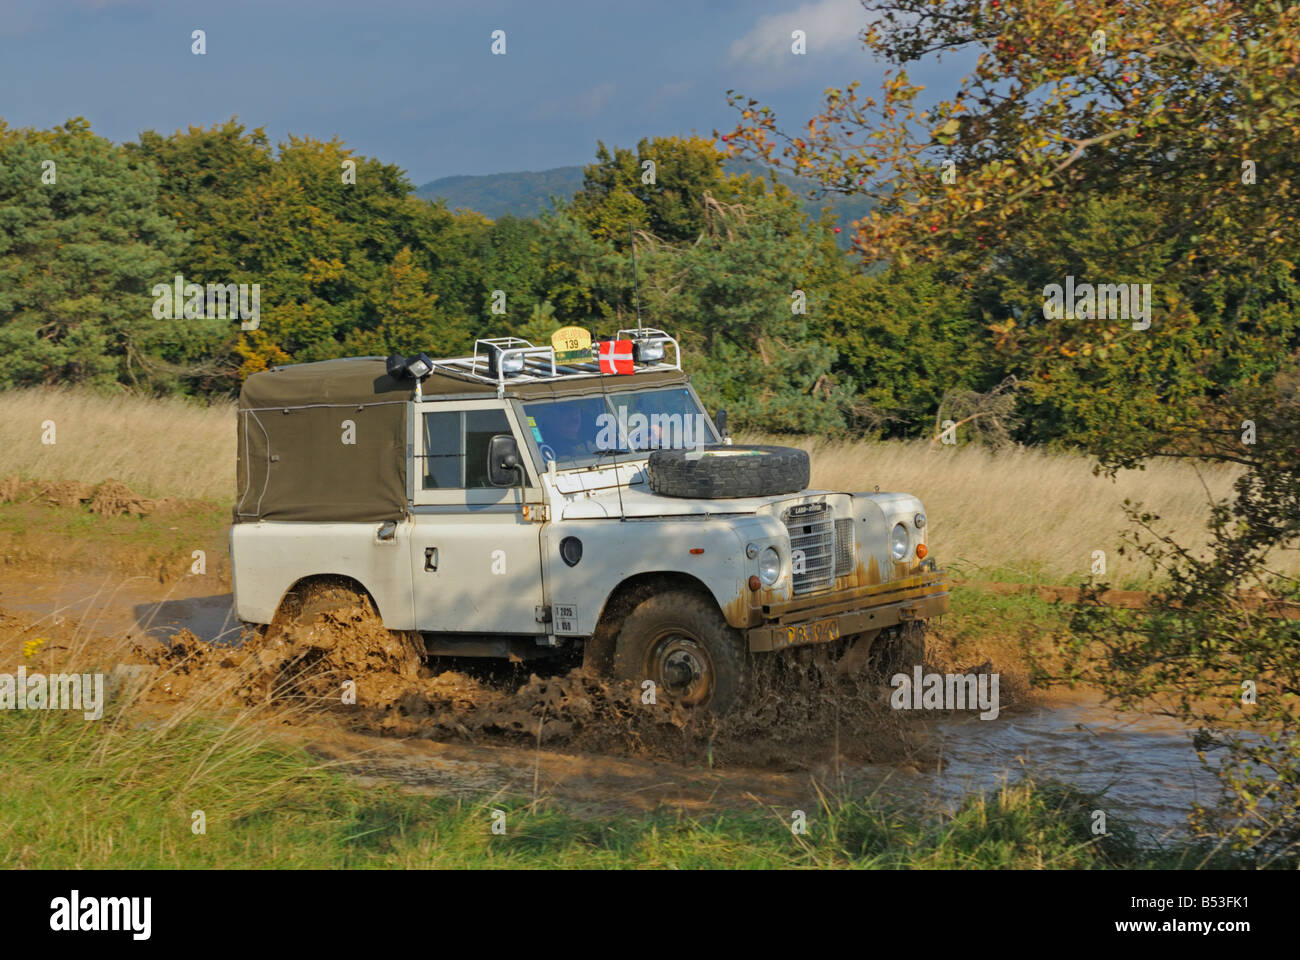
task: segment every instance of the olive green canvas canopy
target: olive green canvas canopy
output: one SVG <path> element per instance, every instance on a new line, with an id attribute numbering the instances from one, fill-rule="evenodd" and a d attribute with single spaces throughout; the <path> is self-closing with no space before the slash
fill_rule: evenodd
<path id="1" fill-rule="evenodd" d="M 248 377 L 241 391 L 238 407 L 237 491 L 234 522 L 260 520 L 375 521 L 400 519 L 406 513 L 406 404 L 414 395 L 414 380 L 397 381 L 387 375 L 383 359 L 352 358 L 280 367 Z"/>
<path id="2" fill-rule="evenodd" d="M 238 401 L 236 522 L 267 520 L 359 522 L 402 519 L 406 512 L 406 404 L 415 398 L 415 380 L 390 378 L 383 358 L 365 356 L 277 367 L 248 377 Z M 528 400 L 579 396 L 688 383 L 687 376 L 678 369 L 621 374 L 505 384 L 505 396 Z M 421 389 L 424 400 L 496 397 L 496 384 L 436 371 L 423 379 Z"/>

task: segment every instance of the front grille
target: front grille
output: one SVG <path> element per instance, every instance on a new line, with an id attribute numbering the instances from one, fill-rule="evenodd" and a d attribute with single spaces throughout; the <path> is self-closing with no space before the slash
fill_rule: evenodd
<path id="1" fill-rule="evenodd" d="M 790 537 L 792 556 L 792 578 L 794 595 L 804 595 L 830 586 L 834 577 L 836 564 L 835 541 L 835 526 L 830 506 L 824 503 L 798 505 L 787 510 L 782 517 Z"/>
<path id="2" fill-rule="evenodd" d="M 837 519 L 834 524 L 835 546 L 835 562 L 834 575 L 838 577 L 845 576 L 853 572 L 856 558 L 854 526 L 854 521 L 850 519 Z"/>

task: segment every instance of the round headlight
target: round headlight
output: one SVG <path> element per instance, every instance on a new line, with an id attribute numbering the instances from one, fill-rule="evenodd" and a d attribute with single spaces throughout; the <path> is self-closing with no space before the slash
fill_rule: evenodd
<path id="1" fill-rule="evenodd" d="M 761 552 L 759 559 L 759 575 L 763 583 L 770 586 L 775 583 L 781 573 L 781 560 L 780 555 L 774 547 L 769 546 Z"/>
<path id="2" fill-rule="evenodd" d="M 906 558 L 909 546 L 909 540 L 906 528 L 901 522 L 893 528 L 891 539 L 891 553 L 894 560 L 901 562 Z"/>

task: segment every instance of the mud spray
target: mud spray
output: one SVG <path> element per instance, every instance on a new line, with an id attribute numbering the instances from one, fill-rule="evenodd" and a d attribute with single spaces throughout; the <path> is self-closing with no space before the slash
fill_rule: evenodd
<path id="1" fill-rule="evenodd" d="M 810 651 L 783 658 L 756 658 L 752 699 L 723 718 L 689 709 L 660 692 L 653 703 L 645 703 L 639 685 L 586 674 L 580 667 L 562 664 L 531 667 L 485 663 L 452 670 L 426 660 L 419 634 L 386 630 L 366 604 L 344 603 L 338 597 L 313 596 L 298 610 L 262 630 L 247 632 L 240 646 L 215 647 L 182 630 L 167 647 L 137 647 L 136 654 L 168 675 L 167 684 L 154 684 L 154 697 L 184 699 L 197 689 L 226 691 L 234 703 L 306 708 L 314 715 L 326 715 L 355 732 L 429 740 L 510 743 L 711 766 L 747 766 L 792 771 L 822 767 L 842 759 L 858 763 L 889 762 L 917 757 L 922 740 L 888 704 L 890 689 L 860 675 L 839 675 L 833 662 Z"/>

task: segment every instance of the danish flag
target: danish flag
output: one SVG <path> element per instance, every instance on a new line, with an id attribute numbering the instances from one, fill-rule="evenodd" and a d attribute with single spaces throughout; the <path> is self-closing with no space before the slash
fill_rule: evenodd
<path id="1" fill-rule="evenodd" d="M 602 374 L 622 374 L 629 375 L 634 373 L 633 354 L 633 342 L 628 340 L 599 341 L 599 366 Z"/>

